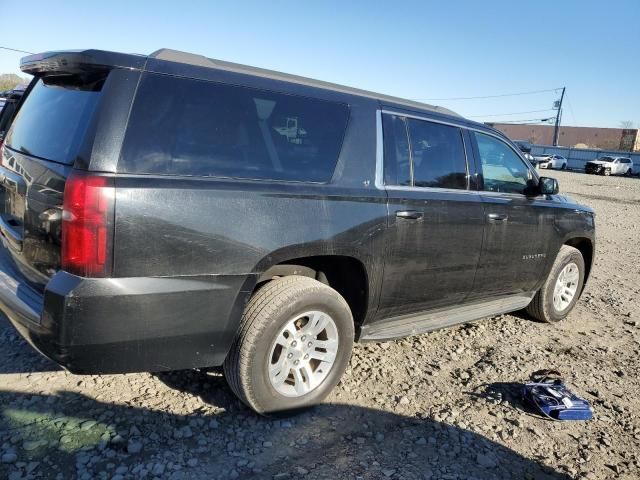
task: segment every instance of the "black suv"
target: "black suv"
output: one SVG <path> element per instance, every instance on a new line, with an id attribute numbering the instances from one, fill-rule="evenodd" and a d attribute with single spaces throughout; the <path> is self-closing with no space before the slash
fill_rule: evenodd
<path id="1" fill-rule="evenodd" d="M 164 49 L 144 56 L 90 50 L 46 53 L 23 58 L 21 70 L 35 76 L 4 143 L 0 173 L 0 307 L 23 336 L 37 349 L 75 374 L 170 370 L 223 365 L 230 386 L 245 403 L 262 414 L 316 404 L 337 384 L 347 365 L 354 340 L 377 341 L 401 337 L 525 308 L 537 319 L 554 322 L 565 317 L 578 300 L 594 258 L 594 212 L 559 194 L 555 179 L 541 177 L 503 134 L 444 109 L 332 84 Z"/>

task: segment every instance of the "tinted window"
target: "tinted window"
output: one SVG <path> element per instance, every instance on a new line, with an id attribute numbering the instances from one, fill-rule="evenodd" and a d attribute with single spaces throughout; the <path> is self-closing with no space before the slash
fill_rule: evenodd
<path id="1" fill-rule="evenodd" d="M 384 151 L 384 180 L 386 185 L 466 189 L 467 185 L 467 176 L 465 152 L 461 132 L 459 128 L 421 120 L 411 119 L 385 113 L 382 117 L 383 125 Z"/>
<path id="2" fill-rule="evenodd" d="M 174 77 L 149 74 L 143 78 L 132 112 L 119 169 L 130 173 L 145 173 L 325 182 L 331 179 L 339 153 L 348 118 L 348 107 L 342 104 L 248 88 Z"/>
<path id="3" fill-rule="evenodd" d="M 530 183 L 528 182 L 532 179 L 530 170 L 521 159 L 507 144 L 492 136 L 474 132 L 479 152 L 484 183 L 484 189 L 489 191 L 524 194 Z"/>
<path id="4" fill-rule="evenodd" d="M 104 78 L 94 79 L 78 78 L 70 76 L 39 80 L 23 103 L 7 136 L 6 144 L 12 148 L 30 155 L 67 164 L 72 164 L 85 138 L 85 134 L 95 112 L 100 96 L 100 92 Z"/>
<path id="5" fill-rule="evenodd" d="M 413 163 L 414 186 L 459 189 L 465 189 L 467 184 L 466 160 L 461 131 L 456 127 L 413 119 L 408 119 L 409 134 L 411 143 L 411 152 Z"/>
<path id="6" fill-rule="evenodd" d="M 407 129 L 404 119 L 397 116 L 384 114 L 383 119 L 384 159 L 384 179 L 386 185 L 394 185 L 411 186 L 411 181 L 409 143 L 407 135 Z"/>

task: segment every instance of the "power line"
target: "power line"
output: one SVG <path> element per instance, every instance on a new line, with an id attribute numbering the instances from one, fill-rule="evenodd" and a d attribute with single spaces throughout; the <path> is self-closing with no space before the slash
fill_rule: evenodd
<path id="1" fill-rule="evenodd" d="M 556 88 L 541 90 L 522 92 L 503 94 L 482 96 L 464 97 L 435 98 L 430 98 L 410 99 L 416 101 L 436 101 L 459 100 L 470 100 L 479 99 L 496 98 L 513 96 L 526 95 L 549 92 L 556 92 L 564 87 L 558 87 Z"/>
<path id="2" fill-rule="evenodd" d="M 491 117 L 502 116 L 518 115 L 532 113 L 537 113 L 551 111 L 555 109 L 542 109 L 544 110 L 539 110 L 527 111 L 519 112 L 507 113 L 495 114 L 477 115 L 467 116 L 470 118 Z"/>
<path id="3" fill-rule="evenodd" d="M 567 94 L 566 98 L 569 109 L 573 122 L 574 126 L 577 126 L 578 124 L 570 101 Z"/>
<path id="4" fill-rule="evenodd" d="M 16 52 L 30 54 L 30 55 L 35 54 L 32 52 L 25 51 L 23 50 L 17 49 L 1 46 L 0 45 L 0 49 L 2 49 Z"/>
<path id="5" fill-rule="evenodd" d="M 510 120 L 498 121 L 493 121 L 489 123 L 541 123 L 545 123 L 550 121 L 554 119 L 554 117 L 547 117 L 549 118 L 529 119 Z"/>

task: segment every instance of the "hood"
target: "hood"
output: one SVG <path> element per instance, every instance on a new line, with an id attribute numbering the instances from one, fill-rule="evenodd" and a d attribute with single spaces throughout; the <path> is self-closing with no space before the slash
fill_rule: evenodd
<path id="1" fill-rule="evenodd" d="M 557 195 L 555 198 L 561 202 L 565 203 L 572 208 L 576 210 L 581 212 L 593 214 L 594 210 L 590 207 L 580 203 L 573 198 L 566 195 Z"/>
<path id="2" fill-rule="evenodd" d="M 612 163 L 612 161 L 596 160 L 592 160 L 594 161 L 589 161 L 586 163 L 597 165 L 607 165 Z"/>

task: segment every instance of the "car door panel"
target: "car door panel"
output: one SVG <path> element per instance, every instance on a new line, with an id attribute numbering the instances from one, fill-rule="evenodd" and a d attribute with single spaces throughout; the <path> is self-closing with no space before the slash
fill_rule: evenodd
<path id="1" fill-rule="evenodd" d="M 543 196 L 536 196 L 534 187 L 537 182 L 537 175 L 516 152 L 512 147 L 498 137 L 487 133 L 476 132 L 472 136 L 473 149 L 485 219 L 482 252 L 472 293 L 468 299 L 474 299 L 514 293 L 531 292 L 538 288 L 548 263 L 547 254 L 553 235 L 553 215 L 548 206 L 549 202 Z"/>
<path id="2" fill-rule="evenodd" d="M 484 191 L 481 195 L 485 217 L 485 227 L 483 239 L 483 250 L 476 277 L 473 298 L 534 291 L 537 287 L 546 265 L 550 239 L 550 231 L 553 227 L 553 218 L 543 203 L 527 197 L 507 194 L 493 194 Z M 499 220 L 493 220 L 497 216 Z"/>
<path id="3" fill-rule="evenodd" d="M 469 172 L 464 146 L 468 141 L 462 129 L 451 125 L 425 124 L 410 115 L 389 114 L 379 115 L 379 123 L 384 125 L 384 183 L 380 186 L 387 190 L 389 223 L 386 246 L 384 275 L 377 320 L 381 322 L 392 317 L 460 304 L 465 301 L 473 286 L 473 281 L 480 255 L 484 229 L 484 212 L 479 193 L 469 189 Z M 459 163 L 454 166 L 450 164 L 453 158 Z"/>
<path id="4" fill-rule="evenodd" d="M 480 196 L 475 192 L 438 192 L 431 189 L 425 191 L 389 190 L 389 223 L 384 276 L 379 311 L 382 318 L 448 306 L 463 302 L 472 289 L 475 274 L 480 255 L 484 226 L 484 213 Z M 418 220 L 400 218 L 396 212 L 417 211 L 423 214 Z"/>

